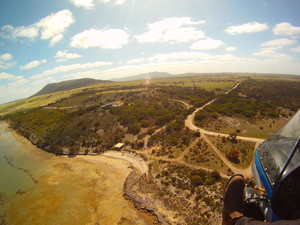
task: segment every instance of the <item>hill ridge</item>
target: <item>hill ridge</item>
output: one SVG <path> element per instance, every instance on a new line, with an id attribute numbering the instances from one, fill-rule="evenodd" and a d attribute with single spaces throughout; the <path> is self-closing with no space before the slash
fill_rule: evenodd
<path id="1" fill-rule="evenodd" d="M 29 98 L 46 94 L 48 94 L 60 91 L 69 90 L 86 86 L 99 83 L 111 82 L 112 81 L 104 80 L 98 80 L 90 78 L 83 78 L 79 79 L 76 79 L 68 80 L 60 82 L 47 84 L 47 85 L 43 87 L 40 91 L 33 95 L 29 97 Z"/>

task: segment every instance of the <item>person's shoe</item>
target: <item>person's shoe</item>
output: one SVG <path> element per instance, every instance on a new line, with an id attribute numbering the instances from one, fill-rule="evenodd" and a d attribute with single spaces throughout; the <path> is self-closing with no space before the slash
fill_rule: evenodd
<path id="1" fill-rule="evenodd" d="M 224 195 L 224 206 L 222 215 L 223 219 L 222 225 L 230 225 L 232 221 L 232 219 L 236 217 L 243 216 L 243 206 L 244 190 L 245 184 L 243 175 L 237 174 L 230 178 L 225 188 Z"/>

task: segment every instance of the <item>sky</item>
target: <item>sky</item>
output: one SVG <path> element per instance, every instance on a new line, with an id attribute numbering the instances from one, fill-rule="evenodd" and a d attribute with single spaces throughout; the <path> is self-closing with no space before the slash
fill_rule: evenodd
<path id="1" fill-rule="evenodd" d="M 87 77 L 106 80 L 157 71 L 178 74 L 192 72 L 202 73 L 227 72 L 237 72 L 291 74 L 300 75 L 300 0 L 133 0 L 0 0 L 0 104 L 33 95 L 47 84 L 60 81 Z"/>

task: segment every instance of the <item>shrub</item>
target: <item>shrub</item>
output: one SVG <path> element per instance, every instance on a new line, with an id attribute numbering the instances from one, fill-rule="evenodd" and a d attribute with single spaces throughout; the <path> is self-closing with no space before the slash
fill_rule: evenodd
<path id="1" fill-rule="evenodd" d="M 239 161 L 239 151 L 235 149 L 233 149 L 227 154 L 227 158 L 231 161 L 235 163 L 238 163 Z"/>
<path id="2" fill-rule="evenodd" d="M 128 126 L 128 133 L 130 133 L 136 135 L 140 132 L 141 126 L 140 128 L 140 124 L 136 123 L 134 124 L 132 124 Z"/>
<path id="3" fill-rule="evenodd" d="M 191 184 L 194 186 L 198 186 L 203 184 L 203 182 L 202 178 L 198 175 L 192 175 L 190 179 L 191 180 Z"/>
<path id="4" fill-rule="evenodd" d="M 219 180 L 221 177 L 220 172 L 215 170 L 213 171 L 212 171 L 210 175 L 216 179 L 217 180 Z"/>

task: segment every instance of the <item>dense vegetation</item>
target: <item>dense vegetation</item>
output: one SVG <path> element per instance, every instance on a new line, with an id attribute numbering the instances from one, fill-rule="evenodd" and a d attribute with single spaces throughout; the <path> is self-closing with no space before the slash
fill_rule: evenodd
<path id="1" fill-rule="evenodd" d="M 112 115 L 104 111 L 102 111 L 97 107 L 91 107 L 72 111 L 57 109 L 47 109 L 39 108 L 25 113 L 19 112 L 5 117 L 11 121 L 11 125 L 22 134 L 29 139 L 35 144 L 48 151 L 54 152 L 57 154 L 67 153 L 76 154 L 81 150 L 87 154 L 90 151 L 98 152 L 104 149 L 111 148 L 115 143 L 119 142 L 124 135 L 124 131 L 118 127 L 116 122 Z M 108 134 L 110 138 L 106 138 Z"/>
<path id="2" fill-rule="evenodd" d="M 174 98 L 187 101 L 188 102 L 195 107 L 199 107 L 203 105 L 209 101 L 214 97 L 215 97 L 215 94 L 212 90 L 211 92 L 203 89 L 204 88 L 198 87 L 184 87 L 176 86 L 173 86 L 169 87 L 163 87 L 158 90 L 163 93 L 172 98 Z"/>
<path id="3" fill-rule="evenodd" d="M 162 167 L 161 171 L 157 174 L 156 173 L 156 178 L 162 178 L 161 180 L 162 184 L 166 185 L 166 186 L 170 185 L 178 188 L 184 190 L 190 190 L 193 195 L 195 191 L 195 188 L 201 185 L 212 185 L 214 184 L 221 179 L 220 173 L 216 171 L 210 172 L 205 171 L 200 169 L 194 170 L 187 166 L 183 165 L 169 164 L 168 163 L 163 166 Z M 198 200 L 201 198 L 199 195 Z"/>
<path id="4" fill-rule="evenodd" d="M 136 134 L 140 132 L 140 127 L 147 128 L 157 126 L 163 126 L 169 122 L 174 120 L 182 124 L 187 112 L 180 104 L 166 101 L 160 101 L 153 99 L 142 100 L 140 99 L 133 102 L 125 102 L 123 106 L 115 107 L 110 110 L 111 113 L 116 116 L 121 125 L 128 127 L 129 133 Z"/>
<path id="5" fill-rule="evenodd" d="M 237 116 L 246 118 L 249 120 L 254 120 L 257 118 L 276 118 L 280 116 L 287 116 L 285 112 L 280 109 L 284 108 L 294 112 L 300 108 L 300 82 L 297 80 L 293 81 L 273 80 L 259 80 L 249 79 L 244 82 L 236 89 L 229 94 L 219 96 L 215 102 L 196 114 L 195 120 L 198 125 L 204 122 L 208 122 L 217 119 L 219 115 L 223 115 L 231 117 Z"/>
<path id="6" fill-rule="evenodd" d="M 187 115 L 193 111 L 193 108 L 188 108 L 180 102 L 172 101 L 163 94 L 160 87 L 154 88 L 143 88 L 140 86 L 132 86 L 125 90 L 124 87 L 110 87 L 100 90 L 86 89 L 67 98 L 62 98 L 58 101 L 47 105 L 46 107 L 33 109 L 26 112 L 18 112 L 5 116 L 5 119 L 9 119 L 13 127 L 35 144 L 44 149 L 59 154 L 86 154 L 94 152 L 101 152 L 112 148 L 117 142 L 124 142 L 133 148 L 138 149 L 144 147 L 144 136 L 149 135 L 149 146 L 156 145 L 164 141 L 164 147 L 177 147 L 167 154 L 171 157 L 175 157 L 177 152 L 186 147 L 196 137 L 194 133 L 187 129 L 184 129 L 184 121 Z M 187 96 L 192 95 L 192 89 L 188 88 L 179 88 L 179 96 L 183 96 L 184 92 Z M 199 88 L 199 90 L 204 96 L 202 100 L 213 94 Z M 135 141 L 131 138 L 128 139 L 128 134 L 136 136 Z M 153 133 L 158 129 L 164 127 L 159 133 Z M 111 105 L 107 108 L 101 107 L 108 103 Z M 196 98 L 201 102 L 201 95 Z M 117 105 L 111 106 L 115 101 Z M 176 89 L 172 88 L 170 90 L 176 91 Z"/>
<path id="7" fill-rule="evenodd" d="M 300 107 L 300 79 L 288 80 L 258 80 L 250 79 L 246 82 L 241 84 L 240 88 L 235 92 L 241 92 L 242 95 L 246 95 L 246 97 L 250 99 L 254 99 L 257 101 L 261 101 L 266 103 L 271 105 L 270 106 L 280 107 L 288 109 L 292 111 L 297 111 Z"/>
<path id="8" fill-rule="evenodd" d="M 166 161 L 160 161 L 153 165 L 151 171 L 154 175 L 156 179 L 156 182 L 160 184 L 159 198 L 160 203 L 162 201 L 167 207 L 167 209 L 176 212 L 181 212 L 174 219 L 182 217 L 185 224 L 208 224 L 213 217 L 221 212 L 222 205 L 219 193 L 221 193 L 225 182 L 221 177 L 219 172 L 215 171 L 209 172 L 199 169 L 192 169 L 187 166 L 164 162 Z"/>

